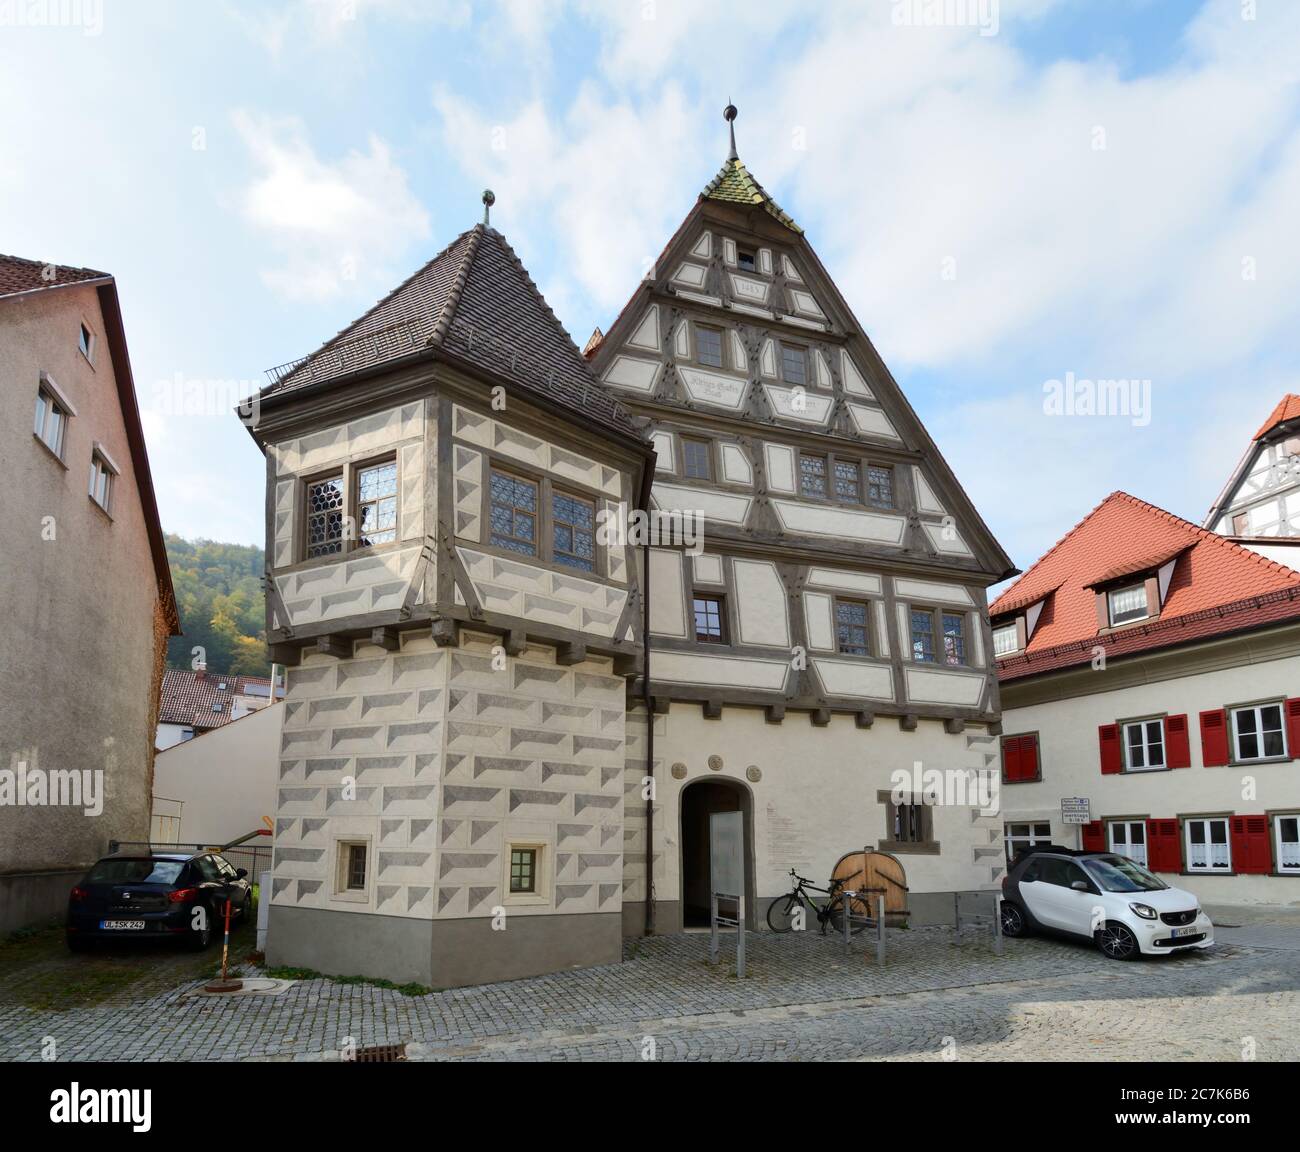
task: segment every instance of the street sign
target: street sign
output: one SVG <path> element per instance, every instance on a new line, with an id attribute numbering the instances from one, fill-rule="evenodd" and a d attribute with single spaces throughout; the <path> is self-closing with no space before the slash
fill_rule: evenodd
<path id="1" fill-rule="evenodd" d="M 1063 824 L 1087 824 L 1091 822 L 1089 797 L 1061 797 L 1061 816 Z"/>

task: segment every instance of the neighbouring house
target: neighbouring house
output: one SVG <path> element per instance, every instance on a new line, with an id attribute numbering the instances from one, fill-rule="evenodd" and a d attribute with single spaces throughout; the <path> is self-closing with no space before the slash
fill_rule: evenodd
<path id="1" fill-rule="evenodd" d="M 155 761 L 151 841 L 222 845 L 266 825 L 276 810 L 280 739 L 284 705 L 280 701 L 252 710 L 207 731 L 202 739 L 190 739 L 159 751 Z M 272 841 L 259 839 L 256 846 L 267 851 Z"/>
<path id="2" fill-rule="evenodd" d="M 155 728 L 167 638 L 179 634 L 179 624 L 144 442 L 115 280 L 104 273 L 0 255 L 0 420 L 5 478 L 0 504 L 7 533 L 0 564 L 8 625 L 0 635 L 0 932 L 61 913 L 70 885 L 116 839 L 141 839 L 148 836 Z"/>
<path id="3" fill-rule="evenodd" d="M 1288 394 L 1280 401 L 1254 437 L 1226 485 L 1207 515 L 1203 526 L 1281 564 L 1300 570 L 1300 395 Z"/>
<path id="4" fill-rule="evenodd" d="M 802 234 L 738 161 L 733 151 L 605 338 L 580 355 L 502 234 L 485 222 L 467 231 L 321 350 L 272 372 L 253 432 L 267 462 L 268 640 L 287 673 L 267 956 L 273 962 L 453 986 L 618 960 L 622 935 L 689 926 L 707 903 L 708 817 L 717 810 L 744 812 L 749 924 L 760 927 L 766 903 L 788 889 L 790 868 L 824 880 L 840 854 L 871 843 L 905 859 L 915 915 L 951 915 L 953 891 L 992 886 L 1002 871 L 1000 822 L 983 804 L 952 804 L 914 779 L 920 765 L 972 775 L 995 763 L 999 703 L 984 589 L 1014 573 Z M 703 530 L 671 547 L 617 530 L 651 511 Z"/>
<path id="5" fill-rule="evenodd" d="M 1004 714 L 1001 799 L 1007 856 L 1035 842 L 1050 841 L 1127 854 L 1208 902 L 1290 904 L 1300 896 L 1300 573 L 1121 491 L 1109 496 L 990 605 Z M 1062 798 L 1086 799 L 1088 823 L 1063 823 Z"/>
<path id="6" fill-rule="evenodd" d="M 273 687 L 271 678 L 213 673 L 201 668 L 196 670 L 166 669 L 164 673 L 155 746 L 161 751 L 220 727 L 260 709 L 266 708 L 276 700 L 283 699 L 284 685 L 279 681 Z"/>

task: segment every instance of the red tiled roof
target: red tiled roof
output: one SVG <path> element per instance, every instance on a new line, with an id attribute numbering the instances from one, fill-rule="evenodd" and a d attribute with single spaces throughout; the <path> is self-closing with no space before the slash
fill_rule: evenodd
<path id="1" fill-rule="evenodd" d="M 1300 394 L 1289 394 L 1283 397 L 1260 429 L 1255 435 L 1254 440 L 1260 440 L 1275 428 L 1284 423 L 1300 418 Z"/>
<path id="2" fill-rule="evenodd" d="M 90 269 L 65 266 L 0 254 L 0 296 L 5 296 L 96 280 L 110 280 L 109 274 Z"/>
<path id="3" fill-rule="evenodd" d="M 162 686 L 159 722 L 180 724 L 204 730 L 224 725 L 231 721 L 231 705 L 234 698 L 247 695 L 269 700 L 271 685 L 270 678 L 206 673 L 200 678 L 197 672 L 180 669 L 166 669 Z M 278 687 L 276 698 L 283 698 L 283 687 Z M 261 693 L 247 691 L 251 687 L 264 689 Z"/>
<path id="4" fill-rule="evenodd" d="M 990 616 L 1008 613 L 1051 594 L 1024 654 L 998 660 L 999 679 L 1004 681 L 1088 662 L 1099 644 L 1113 658 L 1255 627 L 1300 615 L 1300 574 L 1127 493 L 1114 492 L 1104 500 L 990 606 Z M 1103 579 L 1150 570 L 1177 556 L 1159 619 L 1101 634 L 1098 629 L 1095 584 Z"/>

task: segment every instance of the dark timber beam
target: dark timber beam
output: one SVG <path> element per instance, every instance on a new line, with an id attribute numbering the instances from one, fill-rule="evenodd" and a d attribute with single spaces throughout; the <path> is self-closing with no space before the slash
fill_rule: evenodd
<path id="1" fill-rule="evenodd" d="M 874 713 L 868 710 L 859 710 L 855 715 L 855 726 L 859 729 L 870 729 L 874 723 Z"/>
<path id="2" fill-rule="evenodd" d="M 370 643 L 390 652 L 394 652 L 400 650 L 400 642 L 397 630 L 389 625 L 384 627 L 377 627 L 371 630 Z"/>
<path id="3" fill-rule="evenodd" d="M 316 652 L 342 659 L 351 657 L 353 653 L 352 642 L 341 636 L 327 634 L 317 638 Z"/>
<path id="4" fill-rule="evenodd" d="M 458 627 L 456 621 L 443 617 L 432 622 L 431 629 L 431 635 L 434 642 L 438 647 L 448 647 L 457 645 L 458 635 Z"/>
<path id="5" fill-rule="evenodd" d="M 810 718 L 813 725 L 820 727 L 826 727 L 830 724 L 831 713 L 829 709 L 824 707 L 815 709 L 810 714 Z"/>
<path id="6" fill-rule="evenodd" d="M 504 647 L 507 655 L 514 657 L 522 655 L 528 646 L 526 630 L 511 628 L 504 637 Z"/>
<path id="7" fill-rule="evenodd" d="M 587 650 L 585 644 L 577 642 L 569 642 L 556 645 L 556 664 L 563 666 L 571 666 L 583 663 L 587 658 Z"/>
<path id="8" fill-rule="evenodd" d="M 765 707 L 765 718 L 768 723 L 779 724 L 783 722 L 786 711 L 786 706 L 783 702 L 770 704 Z"/>
<path id="9" fill-rule="evenodd" d="M 899 726 L 901 731 L 915 731 L 918 726 L 918 716 L 915 714 L 905 714 L 899 717 Z"/>
<path id="10" fill-rule="evenodd" d="M 705 700 L 703 704 L 703 714 L 705 719 L 721 719 L 723 704 L 721 698 L 714 697 Z"/>
<path id="11" fill-rule="evenodd" d="M 943 721 L 944 731 L 949 734 L 959 734 L 964 731 L 966 723 L 964 719 L 958 718 L 948 718 Z"/>

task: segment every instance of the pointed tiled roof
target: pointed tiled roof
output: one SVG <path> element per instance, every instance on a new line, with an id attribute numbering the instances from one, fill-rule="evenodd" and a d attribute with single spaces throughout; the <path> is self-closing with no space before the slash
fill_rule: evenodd
<path id="1" fill-rule="evenodd" d="M 1098 645 L 1112 658 L 1247 629 L 1274 621 L 1300 616 L 1300 574 L 1123 491 L 1107 497 L 990 606 L 990 617 L 1006 614 L 1052 594 L 1023 655 L 998 659 L 999 679 L 1006 680 L 1090 662 Z M 1153 569 L 1173 558 L 1176 562 L 1158 619 L 1103 633 L 1098 628 L 1095 585 L 1102 580 Z"/>
<path id="2" fill-rule="evenodd" d="M 111 280 L 110 274 L 90 269 L 57 265 L 35 260 L 0 254 L 0 297 L 64 286 L 69 284 Z"/>
<path id="3" fill-rule="evenodd" d="M 587 362 L 560 323 L 510 245 L 496 229 L 480 224 L 462 234 L 355 322 L 311 355 L 271 372 L 272 382 L 262 395 L 277 394 L 420 353 L 444 353 L 505 378 L 614 431 L 643 439 L 627 412 L 595 379 Z"/>
<path id="4" fill-rule="evenodd" d="M 1263 438 L 1274 429 L 1280 425 L 1296 419 L 1300 419 L 1300 394 L 1287 394 L 1282 399 L 1253 438 L 1257 441 Z"/>
<path id="5" fill-rule="evenodd" d="M 727 159 L 719 172 L 701 193 L 701 199 L 727 202 L 745 205 L 761 205 L 772 216 L 794 232 L 799 233 L 803 231 L 780 207 L 753 177 L 738 158 L 732 157 Z"/>

